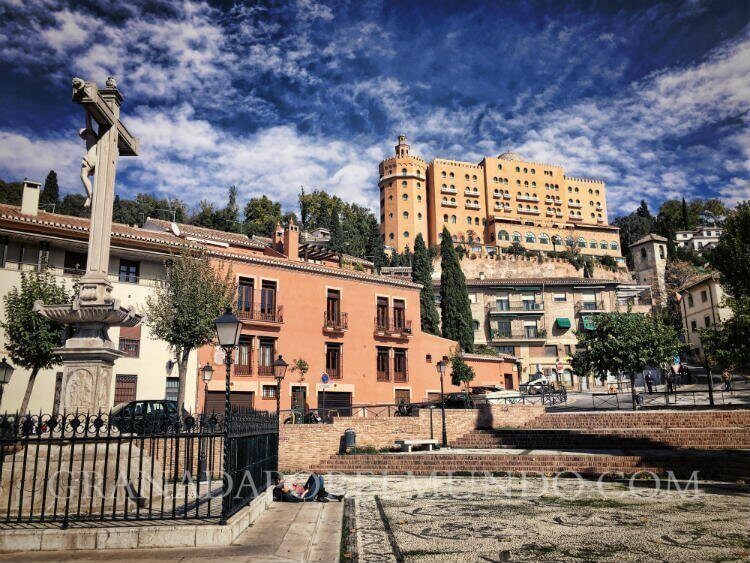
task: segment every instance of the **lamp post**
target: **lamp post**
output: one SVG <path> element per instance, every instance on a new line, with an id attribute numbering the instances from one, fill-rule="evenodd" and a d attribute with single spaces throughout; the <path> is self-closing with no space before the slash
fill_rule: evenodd
<path id="1" fill-rule="evenodd" d="M 207 466 L 207 454 L 202 432 L 200 432 L 198 463 L 198 471 L 199 481 L 208 481 Z M 214 369 L 208 361 L 201 369 L 202 378 L 204 383 L 204 406 L 202 419 L 205 421 L 207 400 L 207 389 L 208 383 L 212 378 L 214 371 Z"/>
<path id="2" fill-rule="evenodd" d="M 230 371 L 232 360 L 232 354 L 238 343 L 242 324 L 232 312 L 231 307 L 227 306 L 223 315 L 217 318 L 215 322 L 215 328 L 218 342 L 224 351 L 226 372 L 225 385 L 225 409 L 223 425 L 224 434 L 223 455 L 223 484 L 222 507 L 221 523 L 226 524 L 229 507 L 229 484 L 228 469 L 230 460 L 228 439 L 229 435 L 230 409 Z"/>
<path id="3" fill-rule="evenodd" d="M 280 403 L 281 383 L 285 376 L 288 365 L 284 360 L 280 353 L 278 357 L 272 364 L 274 375 L 277 384 L 276 391 L 276 409 L 277 419 L 279 418 L 280 412 Z"/>
<path id="4" fill-rule="evenodd" d="M 444 389 L 444 376 L 446 369 L 446 360 L 440 360 L 437 364 L 436 368 L 440 377 L 440 400 L 441 406 L 442 428 L 442 447 L 447 447 L 447 441 L 446 418 L 445 410 Z"/>
<path id="5" fill-rule="evenodd" d="M 9 383 L 15 368 L 9 363 L 8 363 L 6 358 L 2 358 L 2 361 L 0 361 L 0 404 L 2 403 L 2 399 L 5 385 Z"/>

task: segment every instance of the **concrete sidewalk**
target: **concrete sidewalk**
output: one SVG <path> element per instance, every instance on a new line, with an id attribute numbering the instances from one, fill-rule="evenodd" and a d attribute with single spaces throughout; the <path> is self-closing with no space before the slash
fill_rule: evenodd
<path id="1" fill-rule="evenodd" d="M 154 562 L 177 561 L 185 563 L 205 560 L 260 563 L 265 562 L 285 563 L 290 562 L 335 562 L 339 560 L 344 502 L 306 503 L 273 503 L 263 514 L 256 523 L 239 536 L 231 546 L 215 548 L 197 548 L 130 550 L 46 552 L 21 552 L 0 554 L 0 561 L 100 561 L 105 560 L 109 563 L 138 561 L 143 562 Z"/>

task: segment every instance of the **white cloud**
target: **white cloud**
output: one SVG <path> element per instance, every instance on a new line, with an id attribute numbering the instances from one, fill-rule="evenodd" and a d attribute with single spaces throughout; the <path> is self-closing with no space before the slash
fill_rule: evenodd
<path id="1" fill-rule="evenodd" d="M 13 131 L 0 131 L 0 170 L 5 171 L 5 180 L 19 180 L 25 178 L 35 181 L 43 181 L 49 171 L 53 169 L 67 178 L 68 185 L 80 184 L 77 178 L 80 170 L 81 159 L 85 152 L 85 148 L 75 132 L 71 131 L 70 139 L 64 138 L 39 139 Z"/>

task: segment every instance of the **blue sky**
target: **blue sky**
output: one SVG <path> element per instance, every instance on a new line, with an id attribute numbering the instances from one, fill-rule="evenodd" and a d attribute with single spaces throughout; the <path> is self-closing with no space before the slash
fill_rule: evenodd
<path id="1" fill-rule="evenodd" d="M 102 84 L 113 73 L 125 97 L 122 120 L 141 138 L 142 156 L 120 160 L 117 192 L 129 196 L 141 191 L 178 197 L 194 206 L 202 199 L 223 203 L 228 185 L 238 184 L 242 200 L 265 193 L 294 208 L 299 187 L 320 188 L 373 208 L 377 206 L 377 163 L 392 152 L 396 134 L 406 132 L 414 151 L 428 159 L 446 157 L 473 161 L 511 149 L 535 161 L 561 163 L 571 175 L 600 178 L 607 182 L 610 216 L 633 210 L 642 197 L 655 206 L 666 197 L 720 197 L 730 204 L 750 197 L 750 9 L 745 1 L 605 2 L 393 2 L 301 0 L 263 3 L 18 0 L 0 1 L 0 179 L 43 179 L 49 169 L 57 169 L 63 191 L 79 191 L 77 175 L 84 146 L 75 132 L 82 126 L 82 110 L 70 101 L 70 80 L 75 74 Z"/>

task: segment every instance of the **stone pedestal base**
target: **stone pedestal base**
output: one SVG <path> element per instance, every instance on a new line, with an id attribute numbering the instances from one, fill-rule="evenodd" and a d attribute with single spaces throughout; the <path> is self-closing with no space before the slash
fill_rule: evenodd
<path id="1" fill-rule="evenodd" d="M 93 413 L 98 411 L 107 412 L 112 407 L 114 398 L 114 381 L 113 370 L 114 360 L 122 355 L 117 351 L 113 350 L 106 351 L 102 350 L 93 358 L 90 350 L 62 349 L 63 363 L 63 378 L 60 412 L 86 412 Z"/>

